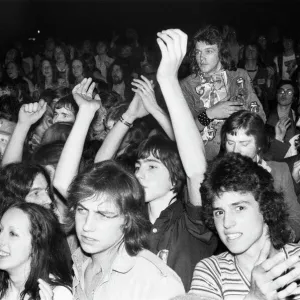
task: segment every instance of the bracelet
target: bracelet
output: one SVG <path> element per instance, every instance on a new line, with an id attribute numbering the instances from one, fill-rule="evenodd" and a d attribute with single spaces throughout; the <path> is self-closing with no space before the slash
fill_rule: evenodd
<path id="1" fill-rule="evenodd" d="M 209 118 L 208 117 L 206 113 L 206 110 L 205 110 L 199 114 L 198 117 L 197 117 L 201 125 L 202 124 L 203 126 L 207 126 L 214 120 Z"/>
<path id="2" fill-rule="evenodd" d="M 130 128 L 134 125 L 133 124 L 128 122 L 125 120 L 124 119 L 122 115 L 119 120 L 121 122 L 125 125 Z"/>

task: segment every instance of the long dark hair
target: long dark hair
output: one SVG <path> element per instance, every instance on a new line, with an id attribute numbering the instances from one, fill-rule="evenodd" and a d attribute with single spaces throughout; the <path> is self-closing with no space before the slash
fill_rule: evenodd
<path id="1" fill-rule="evenodd" d="M 33 203 L 19 202 L 5 209 L 0 216 L 1 218 L 9 209 L 14 208 L 21 210 L 26 214 L 30 223 L 31 244 L 32 248 L 30 270 L 30 272 L 25 284 L 24 290 L 20 293 L 20 299 L 23 300 L 27 294 L 30 298 L 28 299 L 40 300 L 38 281 L 39 278 L 53 286 L 64 286 L 68 288 L 72 285 L 71 271 L 68 265 L 68 257 L 64 248 L 65 242 L 65 236 L 61 229 L 60 225 L 57 218 L 53 212 L 39 205 Z M 9 274 L 5 271 L 0 271 L 0 299 L 2 299 L 7 291 L 9 286 Z"/>
<path id="2" fill-rule="evenodd" d="M 45 178 L 47 182 L 49 189 L 49 196 L 54 204 L 54 197 L 50 177 L 46 170 L 41 166 L 37 164 L 33 164 L 20 162 L 21 163 L 12 163 L 5 166 L 0 170 L 0 211 L 12 203 L 18 201 L 23 202 L 30 191 L 34 181 L 37 175 L 42 174 Z"/>
<path id="3" fill-rule="evenodd" d="M 109 198 L 115 203 L 119 210 L 121 215 L 124 215 L 125 221 L 123 228 L 125 247 L 129 255 L 137 255 L 142 249 L 147 247 L 148 233 L 150 226 L 150 222 L 146 219 L 145 212 L 144 190 L 135 176 L 118 163 L 114 161 L 108 160 L 89 166 L 81 173 L 76 177 L 70 186 L 68 199 L 69 207 L 69 230 L 74 228 L 76 209 L 79 203 L 93 196 L 104 195 L 109 195 Z"/>

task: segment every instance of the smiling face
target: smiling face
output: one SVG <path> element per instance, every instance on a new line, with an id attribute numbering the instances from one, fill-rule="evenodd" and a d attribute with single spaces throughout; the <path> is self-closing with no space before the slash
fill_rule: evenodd
<path id="1" fill-rule="evenodd" d="M 215 73 L 216 71 L 221 70 L 222 66 L 219 57 L 219 50 L 217 45 L 211 45 L 207 44 L 204 42 L 198 41 L 200 42 L 197 42 L 195 51 L 196 53 L 196 59 L 201 72 L 206 74 L 207 75 L 211 75 Z"/>
<path id="2" fill-rule="evenodd" d="M 87 253 L 94 255 L 107 252 L 114 248 L 123 238 L 123 228 L 125 221 L 124 216 L 120 214 L 119 210 L 113 200 L 109 197 L 105 195 L 100 195 L 89 198 L 78 203 L 75 214 L 75 226 L 78 239 L 83 250 Z"/>
<path id="3" fill-rule="evenodd" d="M 42 63 L 42 72 L 43 76 L 47 77 L 51 77 L 52 75 L 52 67 L 49 61 L 48 60 L 44 60 Z"/>
<path id="4" fill-rule="evenodd" d="M 243 193 L 230 191 L 221 193 L 218 198 L 216 197 L 213 203 L 213 217 L 216 229 L 221 240 L 231 253 L 238 255 L 243 254 L 257 255 L 261 250 L 264 244 L 266 238 L 267 226 L 264 222 L 263 217 L 260 211 L 258 202 L 255 199 L 252 193 Z"/>
<path id="5" fill-rule="evenodd" d="M 149 202 L 157 200 L 170 194 L 170 200 L 174 196 L 174 192 L 172 191 L 173 185 L 171 181 L 170 174 L 167 168 L 160 160 L 151 155 L 150 154 L 147 158 L 138 160 L 135 165 L 135 174 L 140 183 L 144 187 L 145 195 L 145 201 Z"/>
<path id="6" fill-rule="evenodd" d="M 47 208 L 50 208 L 52 201 L 49 195 L 49 186 L 46 179 L 43 174 L 37 174 L 33 182 L 32 186 L 28 194 L 25 199 L 26 202 L 39 204 Z"/>
<path id="7" fill-rule="evenodd" d="M 29 274 L 30 269 L 31 257 L 32 246 L 31 245 L 30 222 L 27 215 L 21 210 L 16 208 L 12 208 L 6 211 L 1 220 L 0 225 L 0 269 L 8 272 L 9 274 L 14 273 Z"/>
<path id="8" fill-rule="evenodd" d="M 226 134 L 226 142 L 225 146 L 226 148 L 226 152 L 230 152 L 239 153 L 244 156 L 250 157 L 254 162 L 257 157 L 258 151 L 258 149 L 255 138 L 253 135 L 247 135 L 245 130 L 243 129 L 237 129 L 236 131 L 236 135 L 233 135 L 229 133 Z"/>

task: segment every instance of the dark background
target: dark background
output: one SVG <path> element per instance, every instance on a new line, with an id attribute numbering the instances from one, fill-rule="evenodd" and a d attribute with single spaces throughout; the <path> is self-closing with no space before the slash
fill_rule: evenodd
<path id="1" fill-rule="evenodd" d="M 74 0 L 55 1 L 39 0 L 26 0 L 20 1 L 14 0 L 6 1 L 0 0 L 0 42 L 2 47 L 10 42 L 19 39 L 26 40 L 30 37 L 34 37 L 38 40 L 42 40 L 47 36 L 61 37 L 65 42 L 72 42 L 85 39 L 110 38 L 113 29 L 122 32 L 125 28 L 130 26 L 137 29 L 141 39 L 147 36 L 151 39 L 159 29 L 175 27 L 180 28 L 189 33 L 194 33 L 201 25 L 208 23 L 233 25 L 237 30 L 239 39 L 246 39 L 255 32 L 263 32 L 273 25 L 277 25 L 281 28 L 294 34 L 295 38 L 300 38 L 300 1 L 244 0 L 237 1 L 219 0 L 189 0 L 185 1 L 161 0 L 118 1 L 114 0 L 107 1 L 97 0 L 78 1 Z M 41 33 L 37 34 L 38 29 Z"/>

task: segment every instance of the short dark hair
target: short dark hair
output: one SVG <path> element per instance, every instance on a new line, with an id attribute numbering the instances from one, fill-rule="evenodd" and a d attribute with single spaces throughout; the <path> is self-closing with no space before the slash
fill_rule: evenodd
<path id="1" fill-rule="evenodd" d="M 184 184 L 186 180 L 186 176 L 183 167 L 177 147 L 176 143 L 165 137 L 161 134 L 157 134 L 150 137 L 141 143 L 138 150 L 137 159 L 144 159 L 152 155 L 157 159 L 161 161 L 169 171 L 171 181 L 174 186 L 173 190 L 177 195 L 182 191 Z"/>
<path id="2" fill-rule="evenodd" d="M 38 279 L 41 278 L 49 284 L 53 286 L 63 285 L 68 288 L 71 286 L 72 282 L 70 265 L 68 262 L 70 259 L 65 251 L 66 241 L 65 235 L 62 231 L 57 218 L 52 211 L 34 203 L 18 202 L 7 208 L 1 213 L 0 218 L 2 218 L 5 212 L 12 208 L 18 209 L 24 212 L 28 217 L 30 224 L 31 243 L 32 247 L 30 272 L 25 284 L 24 290 L 20 294 L 22 300 L 24 299 L 25 295 L 29 295 L 31 299 L 39 299 L 39 286 Z M 9 286 L 9 274 L 5 271 L 0 271 L 0 298 L 2 299 L 7 291 Z"/>
<path id="3" fill-rule="evenodd" d="M 205 222 L 209 229 L 216 231 L 213 216 L 213 203 L 216 197 L 219 197 L 222 193 L 231 191 L 243 193 L 251 193 L 259 205 L 260 212 L 262 213 L 264 221 L 269 226 L 269 233 L 272 244 L 276 249 L 282 248 L 286 243 L 290 242 L 291 233 L 288 229 L 287 225 L 288 217 L 287 208 L 282 194 L 275 191 L 273 179 L 272 175 L 250 158 L 237 153 L 229 153 L 212 162 L 206 174 L 200 190 L 203 200 L 203 205 Z"/>
<path id="4" fill-rule="evenodd" d="M 227 118 L 223 125 L 221 129 L 221 153 L 226 152 L 226 134 L 236 135 L 237 130 L 241 129 L 245 130 L 245 135 L 253 135 L 255 139 L 258 150 L 258 154 L 264 151 L 267 145 L 267 140 L 265 132 L 265 126 L 263 121 L 261 117 L 256 113 L 251 112 L 246 110 L 242 110 L 232 114 L 229 118 Z"/>
<path id="5" fill-rule="evenodd" d="M 203 42 L 209 45 L 218 45 L 218 52 L 219 58 L 223 68 L 226 70 L 230 70 L 234 69 L 234 65 L 228 46 L 223 37 L 219 29 L 214 26 L 210 25 L 200 29 L 194 36 L 193 39 L 193 45 L 192 50 L 190 53 L 191 62 L 191 66 L 193 73 L 198 74 L 200 71 L 200 69 L 196 59 L 196 54 L 195 50 L 197 42 Z"/>
<path id="6" fill-rule="evenodd" d="M 56 103 L 54 107 L 54 110 L 62 108 L 65 108 L 69 110 L 74 112 L 75 116 L 77 115 L 79 108 L 77 104 L 74 99 L 72 94 L 70 94 L 63 97 L 57 102 Z"/>
<path id="7" fill-rule="evenodd" d="M 128 253 L 133 256 L 138 254 L 138 252 L 147 247 L 148 233 L 150 227 L 150 223 L 146 217 L 146 213 L 144 197 L 144 191 L 137 178 L 118 163 L 114 161 L 108 160 L 89 166 L 73 180 L 68 192 L 69 194 L 68 200 L 69 206 L 69 222 L 68 226 L 70 231 L 74 227 L 75 219 L 75 212 L 77 207 L 80 202 L 93 196 L 97 196 L 102 194 L 109 195 L 112 200 L 117 206 L 121 214 L 125 216 L 125 223 L 123 227 L 124 239 L 125 247 Z"/>

